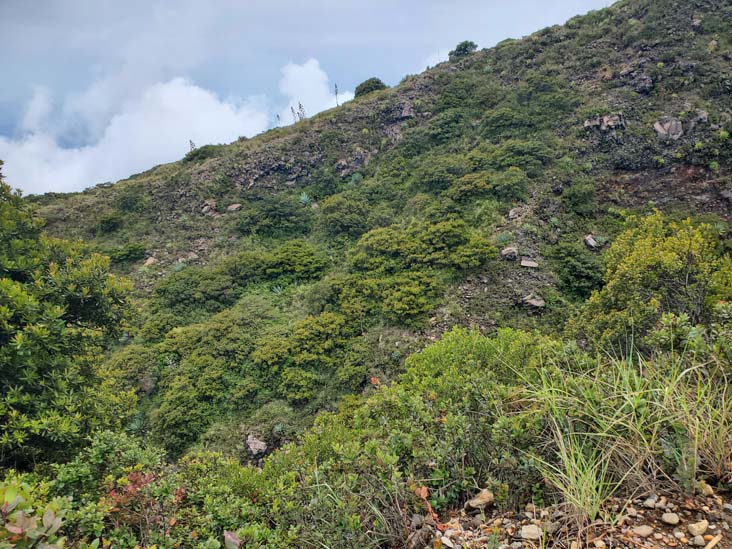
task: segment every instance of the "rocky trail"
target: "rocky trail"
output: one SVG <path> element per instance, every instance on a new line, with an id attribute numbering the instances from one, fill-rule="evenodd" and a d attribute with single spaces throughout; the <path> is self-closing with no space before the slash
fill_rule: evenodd
<path id="1" fill-rule="evenodd" d="M 408 549 L 463 549 L 486 548 L 511 549 L 550 547 L 577 549 L 588 547 L 597 549 L 616 548 L 680 548 L 732 549 L 732 495 L 728 493 L 723 496 L 715 494 L 709 486 L 704 486 L 707 495 L 700 497 L 684 497 L 679 494 L 655 495 L 638 499 L 612 498 L 600 513 L 606 517 L 584 525 L 571 510 L 561 506 L 543 507 L 528 503 L 522 513 L 502 512 L 495 510 L 493 494 L 485 489 L 467 502 L 464 509 L 448 516 L 443 524 L 434 514 L 412 516 L 411 532 L 407 545 Z"/>

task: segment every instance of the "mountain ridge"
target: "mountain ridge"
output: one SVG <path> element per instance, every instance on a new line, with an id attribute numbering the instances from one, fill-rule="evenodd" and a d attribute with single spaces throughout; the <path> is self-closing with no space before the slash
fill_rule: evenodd
<path id="1" fill-rule="evenodd" d="M 25 511 L 47 507 L 43 529 L 63 510 L 69 537 L 79 546 L 285 547 L 556 547 L 730 546 L 725 524 L 732 477 L 732 402 L 728 393 L 732 342 L 732 262 L 729 224 L 732 204 L 732 3 L 719 0 L 623 0 L 609 7 L 480 52 L 463 42 L 448 62 L 295 124 L 227 145 L 198 147 L 179 161 L 80 193 L 0 200 L 4 212 L 16 207 L 29 238 L 0 252 L 0 267 L 15 274 L 17 249 L 38 250 L 5 287 L 35 290 L 41 303 L 60 288 L 74 305 L 67 321 L 62 307 L 48 307 L 49 324 L 88 337 L 82 361 L 59 360 L 87 366 L 100 387 L 82 387 L 92 418 L 75 412 L 60 372 L 52 370 L 46 383 L 13 390 L 8 410 L 26 406 L 41 417 L 59 401 L 68 406 L 53 417 L 67 431 L 60 451 L 53 430 L 15 419 L 16 438 L 0 437 L 10 468 L 10 490 L 24 491 Z M 46 327 L 30 324 L 36 347 L 11 339 L 19 361 L 49 365 Z M 15 316 L 0 306 L 0 328 L 39 314 L 34 299 L 19 300 Z M 102 254 L 136 283 L 127 301 Z M 48 233 L 84 243 L 45 240 L 29 208 L 46 219 Z M 94 339 L 89 319 L 110 331 L 106 341 Z M 96 291 L 102 291 L 103 317 L 95 313 Z"/>

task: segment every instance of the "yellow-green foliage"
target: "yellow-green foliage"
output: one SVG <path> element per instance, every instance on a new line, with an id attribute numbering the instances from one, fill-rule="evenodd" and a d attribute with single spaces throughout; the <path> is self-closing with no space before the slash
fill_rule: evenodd
<path id="1" fill-rule="evenodd" d="M 640 339 L 658 320 L 664 312 L 684 313 L 695 323 L 709 319 L 711 307 L 715 302 L 732 298 L 732 272 L 729 256 L 723 252 L 717 231 L 708 224 L 696 224 L 690 219 L 673 222 L 657 211 L 646 216 L 628 218 L 627 222 L 630 227 L 615 239 L 606 256 L 607 268 L 602 289 L 593 293 L 578 318 L 569 327 L 576 333 L 583 334 L 591 344 L 601 348 L 609 346 L 625 352 L 634 338 Z"/>
<path id="2" fill-rule="evenodd" d="M 70 502 L 65 498 L 48 499 L 48 483 L 25 482 L 22 476 L 17 476 L 10 470 L 0 482 L 0 546 L 19 549 L 29 549 L 33 547 L 42 547 L 48 549 L 61 549 L 64 545 L 64 541 L 59 532 L 64 515 L 68 509 Z"/>
<path id="3" fill-rule="evenodd" d="M 520 506 L 527 501 L 561 502 L 572 506 L 578 518 L 591 520 L 600 513 L 607 498 L 619 490 L 632 495 L 640 484 L 652 491 L 660 478 L 692 491 L 700 479 L 727 483 L 732 477 L 727 465 L 732 457 L 732 400 L 719 358 L 729 353 L 729 339 L 718 340 L 712 332 L 705 336 L 704 351 L 684 355 L 660 351 L 646 360 L 621 360 L 582 352 L 576 347 L 537 334 L 503 329 L 492 337 L 457 328 L 426 349 L 410 357 L 399 382 L 378 384 L 364 396 L 347 398 L 335 412 L 323 413 L 302 437 L 266 458 L 263 469 L 245 466 L 221 453 L 195 450 L 181 458 L 174 467 L 167 466 L 159 452 L 125 436 L 102 432 L 70 463 L 54 467 L 55 481 L 30 485 L 42 507 L 56 495 L 73 495 L 62 531 L 76 540 L 99 538 L 117 544 L 157 544 L 161 547 L 221 542 L 228 531 L 254 547 L 286 548 L 294 544 L 378 547 L 404 540 L 406 519 L 424 507 L 417 495 L 426 486 L 429 501 L 438 512 L 458 507 L 481 487 L 493 489 L 499 506 Z M 295 395 L 309 391 L 307 371 L 296 367 L 285 380 Z M 312 334 L 336 321 L 311 320 L 300 335 Z M 720 312 L 718 332 L 728 332 L 732 314 Z"/>
<path id="4" fill-rule="evenodd" d="M 62 456 L 79 445 L 87 434 L 98 427 L 120 427 L 133 411 L 135 402 L 133 393 L 119 386 L 118 374 L 100 366 L 102 352 L 112 336 L 120 331 L 129 285 L 109 273 L 109 259 L 92 253 L 82 245 L 49 238 L 39 232 L 40 225 L 27 205 L 0 180 L 0 372 L 0 427 L 0 464 L 24 467 L 37 460 Z"/>

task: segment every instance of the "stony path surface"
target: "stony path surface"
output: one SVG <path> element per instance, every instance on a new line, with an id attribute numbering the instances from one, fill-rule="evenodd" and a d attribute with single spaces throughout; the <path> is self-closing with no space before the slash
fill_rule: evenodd
<path id="1" fill-rule="evenodd" d="M 598 549 L 621 548 L 677 548 L 732 549 L 732 494 L 717 495 L 709 489 L 705 497 L 688 498 L 678 495 L 654 495 L 645 498 L 629 500 L 613 499 L 606 507 L 604 514 L 608 519 L 582 525 L 571 511 L 557 507 L 539 508 L 530 503 L 522 513 L 502 513 L 494 509 L 492 494 L 484 490 L 466 505 L 465 509 L 452 515 L 443 522 L 433 515 L 415 515 L 412 519 L 411 534 L 407 545 L 408 549 L 467 549 L 478 548 L 517 549 L 547 547 L 560 547 L 570 549 L 594 548 Z"/>

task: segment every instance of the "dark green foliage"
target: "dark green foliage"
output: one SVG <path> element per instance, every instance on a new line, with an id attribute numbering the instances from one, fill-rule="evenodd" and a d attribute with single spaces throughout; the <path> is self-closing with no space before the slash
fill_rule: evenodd
<path id="1" fill-rule="evenodd" d="M 528 188 L 529 180 L 526 174 L 521 168 L 515 167 L 511 167 L 506 170 L 493 174 L 490 180 L 490 188 L 496 197 L 507 200 L 513 200 L 521 198 L 525 198 Z"/>
<path id="2" fill-rule="evenodd" d="M 357 98 L 366 95 L 375 91 L 382 90 L 388 87 L 379 78 L 373 77 L 366 80 L 357 86 L 355 90 L 355 97 Z"/>
<path id="3" fill-rule="evenodd" d="M 449 220 L 432 224 L 416 222 L 404 228 L 393 226 L 375 229 L 367 233 L 358 241 L 350 260 L 354 268 L 362 271 L 392 273 L 413 267 L 430 267 L 441 268 L 446 267 L 458 270 L 469 269 L 480 265 L 489 259 L 494 251 L 484 240 L 470 231 L 462 220 Z"/>
<path id="4" fill-rule="evenodd" d="M 427 155 L 414 171 L 412 177 L 418 189 L 434 192 L 444 190 L 450 186 L 454 181 L 466 173 L 467 170 L 465 158 L 461 155 L 447 155 L 443 156 Z"/>
<path id="5" fill-rule="evenodd" d="M 460 138 L 465 132 L 465 116 L 460 110 L 449 110 L 435 116 L 430 122 L 427 128 L 426 133 L 434 144 L 442 144 L 450 142 Z"/>
<path id="6" fill-rule="evenodd" d="M 92 253 L 81 245 L 46 237 L 39 232 L 40 222 L 34 218 L 29 206 L 0 179 L 0 324 L 0 427 L 0 465 L 26 468 L 37 460 L 63 459 L 71 448 L 76 448 L 93 429 L 106 426 L 118 426 L 132 411 L 135 399 L 123 386 L 117 386 L 116 373 L 107 371 L 99 366 L 99 356 L 112 336 L 118 333 L 124 312 L 128 285 L 110 275 L 108 258 Z"/>
<path id="7" fill-rule="evenodd" d="M 726 226 L 710 213 L 706 224 L 619 216 L 609 205 L 634 209 L 653 199 L 666 208 L 728 214 L 723 197 L 729 189 L 730 42 L 725 34 L 732 8 L 670 1 L 631 0 L 479 53 L 467 42 L 450 53 L 452 62 L 404 80 L 398 87 L 225 147 L 201 147 L 178 163 L 158 167 L 111 187 L 97 187 L 78 194 L 35 197 L 55 234 L 89 237 L 135 277 L 140 314 L 111 349 L 98 325 L 105 322 L 105 304 L 86 302 L 107 267 L 76 276 L 57 276 L 38 259 L 47 252 L 62 274 L 90 255 L 75 245 L 38 246 L 40 223 L 1 212 L 0 227 L 30 236 L 0 240 L 2 275 L 20 285 L 42 287 L 24 304 L 14 286 L 0 305 L 0 315 L 33 323 L 24 341 L 0 345 L 1 354 L 17 346 L 13 383 L 39 364 L 55 373 L 42 383 L 26 379 L 20 396 L 4 387 L 2 406 L 34 406 L 39 412 L 17 430 L 34 445 L 17 462 L 40 467 L 30 476 L 3 472 L 0 487 L 26 483 L 26 510 L 56 506 L 74 548 L 98 538 L 100 547 L 219 547 L 223 543 L 245 547 L 388 547 L 405 545 L 410 515 L 425 512 L 421 484 L 438 513 L 449 516 L 482 486 L 495 491 L 498 509 L 545 503 L 572 510 L 581 533 L 600 516 L 595 505 L 579 505 L 568 497 L 585 483 L 560 483 L 551 471 L 588 472 L 562 454 L 562 446 L 609 466 L 619 501 L 634 497 L 638 485 L 654 490 L 729 483 L 729 401 L 725 376 L 732 354 L 729 301 L 732 293 Z M 536 270 L 500 261 L 490 241 L 539 259 Z M 685 133 L 677 140 L 659 139 L 652 125 L 664 116 L 681 119 Z M 134 432 L 163 447 L 160 451 L 118 434 L 92 434 L 105 427 Z M 156 253 L 156 267 L 131 269 L 144 244 Z M 203 212 L 200 205 L 211 198 L 222 204 L 243 203 L 242 211 Z M 591 229 L 607 236 L 608 245 L 592 251 L 581 240 Z M 59 288 L 75 296 L 61 303 L 58 319 L 45 308 Z M 253 455 L 245 443 L 250 434 L 268 443 L 270 456 Z M 70 459 L 89 435 L 89 445 L 67 468 L 49 466 L 48 459 Z M 529 291 L 547 301 L 543 309 L 526 305 Z M 493 336 L 449 328 L 477 324 Z M 623 112 L 622 123 L 602 128 L 600 121 Z M 194 249 L 195 267 L 174 261 Z M 42 444 L 35 438 L 40 424 L 52 427 Z M 632 362 L 607 359 L 612 352 L 632 354 Z M 94 390 L 78 390 L 87 369 Z M 28 349 L 35 354 L 31 368 L 22 362 Z M 48 502 L 54 494 L 74 499 Z M 419 352 L 432 337 L 440 341 Z"/>
<path id="8" fill-rule="evenodd" d="M 321 274 L 327 264 L 327 259 L 324 254 L 309 243 L 301 240 L 291 240 L 276 248 L 266 266 L 266 274 L 271 277 L 286 277 L 296 281 L 305 281 L 316 277 Z"/>
<path id="9" fill-rule="evenodd" d="M 533 139 L 527 140 L 508 139 L 496 145 L 486 144 L 480 146 L 469 153 L 468 159 L 476 169 L 485 169 L 504 170 L 515 167 L 521 168 L 531 177 L 537 176 L 545 166 L 549 164 L 557 155 L 556 150 L 552 148 L 554 139 L 548 138 L 544 140 Z"/>
<path id="10" fill-rule="evenodd" d="M 144 244 L 138 243 L 126 243 L 123 247 L 107 251 L 107 254 L 114 263 L 127 263 L 137 261 L 143 259 L 145 256 L 145 248 Z"/>
<path id="11" fill-rule="evenodd" d="M 506 107 L 494 109 L 486 111 L 481 122 L 481 131 L 482 135 L 489 139 L 512 138 L 524 135 L 532 128 L 534 124 L 529 116 L 521 111 Z"/>
<path id="12" fill-rule="evenodd" d="M 305 233 L 309 230 L 311 222 L 311 214 L 309 208 L 293 197 L 273 195 L 265 195 L 259 199 L 247 203 L 239 215 L 237 226 L 238 231 L 243 234 L 253 233 L 271 236 L 285 236 Z"/>
<path id="13" fill-rule="evenodd" d="M 97 229 L 99 233 L 104 234 L 109 234 L 114 232 L 118 230 L 123 224 L 124 218 L 118 213 L 115 212 L 104 215 L 99 218 L 97 225 Z"/>
<path id="14" fill-rule="evenodd" d="M 158 405 L 150 414 L 150 425 L 156 440 L 171 453 L 180 454 L 214 422 L 234 412 L 250 411 L 266 396 L 263 392 L 270 372 L 250 368 L 249 355 L 254 351 L 257 334 L 266 328 L 276 317 L 277 313 L 267 301 L 258 297 L 246 297 L 234 307 L 216 315 L 204 322 L 171 330 L 156 349 L 159 360 L 168 366 L 161 370 L 157 390 Z"/>
<path id="15" fill-rule="evenodd" d="M 184 314 L 189 311 L 218 312 L 235 302 L 238 295 L 237 287 L 233 279 L 226 272 L 208 270 L 195 267 L 187 267 L 179 271 L 172 273 L 160 282 L 153 291 L 154 302 L 160 311 L 172 311 Z"/>
<path id="16" fill-rule="evenodd" d="M 138 212 L 142 211 L 147 205 L 149 201 L 143 194 L 143 189 L 139 187 L 127 186 L 119 190 L 115 197 L 113 204 L 118 210 L 129 213 Z"/>
<path id="17" fill-rule="evenodd" d="M 584 300 L 594 291 L 600 289 L 603 283 L 604 265 L 602 257 L 599 253 L 590 251 L 584 243 L 577 241 L 563 242 L 548 248 L 548 254 L 552 261 L 552 269 L 558 276 L 562 291 L 571 296 Z"/>
<path id="18" fill-rule="evenodd" d="M 344 235 L 354 237 L 364 232 L 367 227 L 367 220 L 368 212 L 366 203 L 355 196 L 342 193 L 331 196 L 321 204 L 319 223 L 327 233 L 333 236 Z"/>
<path id="19" fill-rule="evenodd" d="M 214 158 L 218 156 L 222 153 L 223 145 L 213 145 L 209 144 L 194 149 L 185 155 L 183 162 L 201 162 L 211 158 Z"/>
<path id="20" fill-rule="evenodd" d="M 593 215 L 597 209 L 597 204 L 595 198 L 595 189 L 592 182 L 583 178 L 578 178 L 569 185 L 562 193 L 562 200 L 568 207 L 573 212 L 581 216 L 587 217 Z"/>
<path id="21" fill-rule="evenodd" d="M 449 51 L 449 56 L 450 60 L 454 60 L 468 55 L 473 52 L 477 50 L 478 46 L 474 42 L 470 41 L 463 41 L 458 44 L 454 50 Z"/>

